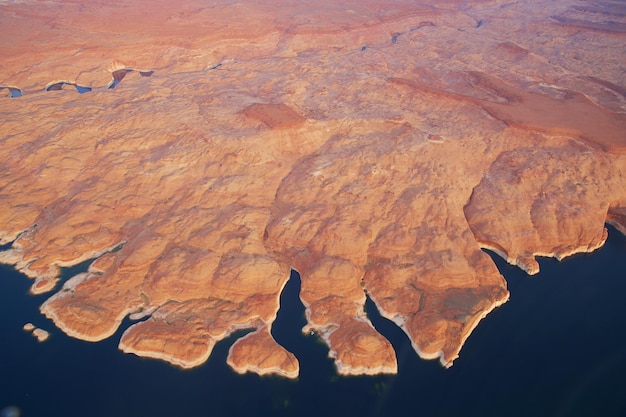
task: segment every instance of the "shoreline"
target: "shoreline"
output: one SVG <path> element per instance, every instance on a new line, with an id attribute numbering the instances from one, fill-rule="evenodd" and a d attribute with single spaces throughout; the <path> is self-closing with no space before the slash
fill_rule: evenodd
<path id="1" fill-rule="evenodd" d="M 203 364 L 208 360 L 217 341 L 211 339 L 211 345 L 203 355 L 194 360 L 185 360 L 175 356 L 166 354 L 167 353 L 152 350 L 150 351 L 145 350 L 140 351 L 123 342 L 123 338 L 126 330 L 122 335 L 118 344 L 118 349 L 127 354 L 133 354 L 138 357 L 155 359 L 164 361 L 172 365 L 177 366 L 183 369 L 190 369 L 201 366 Z M 130 325 L 129 329 L 133 327 Z"/>
<path id="2" fill-rule="evenodd" d="M 577 254 L 586 253 L 591 253 L 603 247 L 608 237 L 608 229 L 604 226 L 604 231 L 603 238 L 595 244 L 591 244 L 586 246 L 579 246 L 569 251 L 560 253 L 552 252 L 542 252 L 540 251 L 531 253 L 527 258 L 516 258 L 509 256 L 504 248 L 495 243 L 484 241 L 476 240 L 480 248 L 488 250 L 494 253 L 511 265 L 518 267 L 531 276 L 539 273 L 539 264 L 535 257 L 551 258 L 555 259 L 559 262 L 566 258 Z M 614 226 L 618 232 L 622 231 Z M 607 224 L 612 224 L 607 220 Z"/>
<path id="3" fill-rule="evenodd" d="M 267 325 L 259 328 L 236 340 L 229 348 L 226 363 L 235 372 L 242 375 L 249 372 L 262 376 L 274 375 L 291 379 L 298 379 L 300 370 L 299 361 L 295 355 L 277 342 L 271 334 L 271 325 Z M 264 331 L 269 336 L 270 346 L 265 350 L 258 344 L 251 344 L 255 352 L 262 351 L 257 355 L 262 357 L 261 363 L 276 355 L 284 356 L 278 359 L 281 363 L 269 366 L 255 365 L 248 360 L 241 364 L 236 363 L 236 359 L 237 350 L 244 349 L 250 341 L 257 337 L 260 337 Z M 294 369 L 290 371 L 280 365 L 286 361 L 293 365 L 295 361 Z M 260 354 L 265 352 L 265 356 Z M 273 353 L 271 349 L 274 349 Z"/>
<path id="4" fill-rule="evenodd" d="M 431 354 L 427 353 L 420 349 L 408 332 L 406 326 L 406 321 L 402 315 L 398 314 L 391 314 L 384 310 L 375 300 L 370 294 L 369 296 L 381 316 L 392 322 L 402 330 L 409 340 L 413 349 L 421 359 L 428 360 L 432 360 L 439 359 L 440 364 L 445 368 L 450 368 L 453 364 L 454 360 L 458 359 L 461 351 L 467 340 L 481 321 L 494 310 L 498 307 L 506 303 L 510 298 L 510 294 L 507 290 L 506 298 L 494 301 L 489 308 L 484 310 L 467 329 L 464 336 L 460 340 L 459 348 L 451 359 L 447 360 L 444 357 L 444 352 L 441 350 Z"/>

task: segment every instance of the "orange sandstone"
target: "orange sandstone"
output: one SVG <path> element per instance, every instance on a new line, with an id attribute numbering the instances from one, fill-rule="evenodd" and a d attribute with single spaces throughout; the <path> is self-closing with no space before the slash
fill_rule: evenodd
<path id="1" fill-rule="evenodd" d="M 298 359 L 273 340 L 270 330 L 278 312 L 279 297 L 292 267 L 302 274 L 301 299 L 306 308 L 306 331 L 314 330 L 325 342 L 340 374 L 397 373 L 394 348 L 373 326 L 363 309 L 367 297 L 409 336 L 417 353 L 450 367 L 474 328 L 489 312 L 509 299 L 506 283 L 483 248 L 489 248 L 530 273 L 538 272 L 537 256 L 562 257 L 600 247 L 606 238 L 605 221 L 626 231 L 626 81 L 623 70 L 625 13 L 615 2 L 487 1 L 334 1 L 204 2 L 199 0 L 138 2 L 25 1 L 0 3 L 0 34 L 4 42 L 0 77 L 0 209 L 0 244 L 13 243 L 0 258 L 34 279 L 32 293 L 55 292 L 40 308 L 67 335 L 94 342 L 114 335 L 125 317 L 146 318 L 125 329 L 119 345 L 122 350 L 189 368 L 206 362 L 215 344 L 242 328 L 253 331 L 233 344 L 227 362 L 237 371 L 298 377 Z M 93 259 L 87 271 L 59 284 L 60 269 Z"/>
<path id="2" fill-rule="evenodd" d="M 43 342 L 48 339 L 50 335 L 48 331 L 38 328 L 31 323 L 26 323 L 23 327 L 23 331 L 30 332 L 39 342 Z"/>
<path id="3" fill-rule="evenodd" d="M 32 333 L 35 338 L 40 342 L 42 342 L 46 341 L 49 337 L 49 332 L 48 332 L 45 330 L 39 328 L 35 328 Z"/>
<path id="4" fill-rule="evenodd" d="M 227 362 L 236 372 L 241 373 L 252 372 L 262 375 L 274 374 L 292 379 L 298 377 L 299 369 L 299 363 L 295 356 L 276 342 L 271 335 L 268 327 L 264 327 L 239 339 L 233 344 L 229 351 Z"/>

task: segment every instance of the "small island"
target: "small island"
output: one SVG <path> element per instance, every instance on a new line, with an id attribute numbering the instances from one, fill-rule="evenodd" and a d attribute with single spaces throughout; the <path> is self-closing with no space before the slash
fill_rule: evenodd
<path id="1" fill-rule="evenodd" d="M 23 330 L 32 334 L 39 342 L 43 342 L 47 340 L 50 336 L 49 332 L 40 328 L 38 328 L 31 323 L 27 323 L 23 326 Z"/>

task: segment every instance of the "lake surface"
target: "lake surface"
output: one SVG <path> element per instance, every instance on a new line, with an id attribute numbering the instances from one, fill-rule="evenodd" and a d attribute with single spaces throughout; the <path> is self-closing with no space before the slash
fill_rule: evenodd
<path id="1" fill-rule="evenodd" d="M 116 348 L 122 329 L 111 338 L 99 343 L 84 342 L 67 337 L 38 312 L 38 306 L 48 297 L 28 295 L 30 280 L 6 266 L 0 266 L 0 407 L 18 406 L 23 417 L 56 416 L 70 417 L 131 416 L 352 416 L 626 416 L 626 239 L 611 228 L 607 245 L 592 254 L 578 255 L 560 262 L 548 259 L 541 262 L 541 273 L 532 277 L 496 258 L 497 265 L 508 281 L 512 299 L 485 318 L 468 340 L 452 368 L 444 369 L 435 361 L 422 361 L 412 350 L 408 340 L 398 328 L 378 315 L 371 301 L 366 307 L 374 325 L 394 344 L 399 362 L 399 375 L 393 376 L 359 377 L 337 377 L 324 345 L 314 336 L 303 335 L 300 330 L 304 324 L 304 309 L 298 298 L 299 279 L 295 273 L 282 294 L 280 311 L 273 330 L 275 338 L 298 356 L 301 366 L 301 377 L 295 381 L 278 378 L 236 374 L 225 365 L 227 352 L 235 337 L 219 342 L 207 364 L 195 369 L 184 371 L 162 362 L 124 354 Z M 21 328 L 28 321 L 51 332 L 51 338 L 42 344 Z"/>

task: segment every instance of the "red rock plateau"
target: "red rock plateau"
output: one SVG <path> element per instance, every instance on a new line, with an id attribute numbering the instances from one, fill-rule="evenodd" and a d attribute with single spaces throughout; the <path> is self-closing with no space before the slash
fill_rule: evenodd
<path id="1" fill-rule="evenodd" d="M 32 293 L 54 292 L 40 308 L 65 334 L 94 342 L 112 336 L 127 316 L 136 321 L 121 336 L 120 349 L 189 368 L 206 362 L 215 344 L 240 328 L 254 331 L 232 345 L 228 362 L 236 371 L 298 376 L 298 360 L 275 341 L 270 330 L 279 310 L 279 296 L 293 268 L 301 273 L 301 299 L 306 308 L 307 327 L 324 340 L 340 374 L 396 373 L 396 355 L 390 343 L 376 331 L 363 310 L 366 297 L 408 334 L 418 355 L 451 365 L 477 323 L 509 297 L 505 281 L 483 248 L 490 249 L 532 274 L 538 271 L 537 256 L 562 257 L 599 248 L 606 238 L 606 221 L 626 232 L 626 7 L 623 1 L 383 1 L 379 0 L 242 2 L 186 0 L 40 1 L 0 1 L 0 32 L 3 45 L 0 70 L 0 208 L 0 244 L 6 244 L 0 258 L 33 278 Z M 93 259 L 88 271 L 60 283 L 60 269 Z"/>

